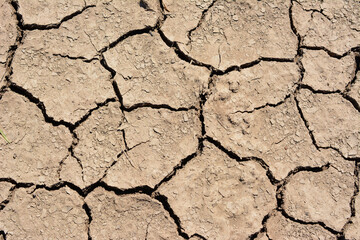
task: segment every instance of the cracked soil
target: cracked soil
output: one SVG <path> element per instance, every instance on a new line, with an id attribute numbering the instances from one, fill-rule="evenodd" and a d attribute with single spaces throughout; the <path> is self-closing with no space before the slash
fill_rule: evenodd
<path id="1" fill-rule="evenodd" d="M 315 240 L 360 240 L 360 204 L 359 183 L 360 159 L 360 0 L 183 0 L 0 0 L 0 128 L 11 142 L 0 140 L 0 240 L 35 239 L 101 239 L 282 240 L 310 239 Z"/>

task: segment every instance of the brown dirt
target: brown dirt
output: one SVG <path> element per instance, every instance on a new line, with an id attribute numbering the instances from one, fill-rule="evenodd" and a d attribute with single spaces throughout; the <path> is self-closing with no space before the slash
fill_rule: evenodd
<path id="1" fill-rule="evenodd" d="M 153 239 L 230 240 L 337 239 L 360 240 L 360 196 L 359 192 L 360 144 L 360 0 L 272 0 L 268 1 L 236 0 L 126 0 L 122 1 L 100 0 L 0 0 L 0 128 L 11 142 L 0 139 L 0 239 Z"/>

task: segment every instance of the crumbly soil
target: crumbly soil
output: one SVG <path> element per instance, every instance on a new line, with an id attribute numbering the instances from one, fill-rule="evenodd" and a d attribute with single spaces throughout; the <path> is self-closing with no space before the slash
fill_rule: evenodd
<path id="1" fill-rule="evenodd" d="M 25 239 L 103 239 L 280 240 L 360 240 L 360 22 L 360 0 L 271 0 L 267 1 L 237 0 L 16 0 L 0 0 L 0 128 L 10 142 L 0 137 L 0 240 Z"/>

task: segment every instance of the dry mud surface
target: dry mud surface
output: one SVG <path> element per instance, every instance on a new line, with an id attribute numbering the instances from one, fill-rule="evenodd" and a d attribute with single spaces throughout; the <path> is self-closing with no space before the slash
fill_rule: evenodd
<path id="1" fill-rule="evenodd" d="M 0 128 L 11 142 L 0 139 L 0 239 L 126 239 L 257 240 L 339 239 L 360 240 L 360 201 L 359 186 L 360 152 L 360 0 L 183 0 L 0 0 Z"/>

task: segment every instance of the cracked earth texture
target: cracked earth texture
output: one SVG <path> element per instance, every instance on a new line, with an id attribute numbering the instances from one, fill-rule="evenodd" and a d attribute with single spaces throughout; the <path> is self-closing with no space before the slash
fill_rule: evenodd
<path id="1" fill-rule="evenodd" d="M 309 239 L 360 240 L 360 204 L 359 183 L 360 159 L 360 0 L 183 0 L 0 0 L 0 126 L 11 142 L 0 141 L 0 239 L 117 239 L 266 240 Z"/>

